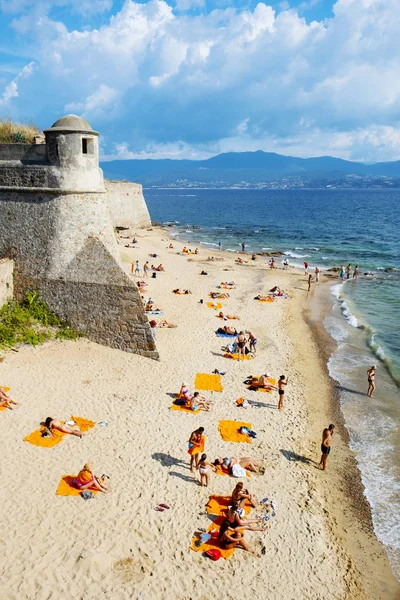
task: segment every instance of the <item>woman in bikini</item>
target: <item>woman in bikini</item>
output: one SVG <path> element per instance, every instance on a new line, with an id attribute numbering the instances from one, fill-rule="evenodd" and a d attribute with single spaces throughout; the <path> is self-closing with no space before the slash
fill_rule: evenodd
<path id="1" fill-rule="evenodd" d="M 232 473 L 232 467 L 236 464 L 240 465 L 244 469 L 254 472 L 258 473 L 259 469 L 252 459 L 249 457 L 244 457 L 240 458 L 234 457 L 228 458 L 230 457 L 217 457 L 212 465 L 216 466 L 220 466 L 223 472 L 230 474 Z"/>
<path id="2" fill-rule="evenodd" d="M 74 486 L 81 491 L 89 489 L 93 489 L 105 493 L 109 491 L 107 487 L 104 484 L 103 478 L 96 477 L 93 472 L 93 467 L 92 463 L 85 463 L 82 469 L 77 476 L 73 481 Z"/>
<path id="3" fill-rule="evenodd" d="M 64 433 L 74 435 L 78 437 L 82 438 L 85 434 L 78 429 L 75 429 L 67 425 L 63 424 L 58 420 L 48 417 L 45 421 L 43 425 L 44 429 L 44 437 L 53 437 L 53 430 L 57 430 Z"/>
<path id="4" fill-rule="evenodd" d="M 199 463 L 199 454 L 204 452 L 205 439 L 204 432 L 204 427 L 201 427 L 196 430 L 192 432 L 188 442 L 188 452 L 191 456 L 190 465 L 190 469 L 193 473 L 194 464 L 197 470 Z"/>
<path id="5" fill-rule="evenodd" d="M 284 399 L 285 389 L 284 389 L 288 382 L 288 378 L 285 379 L 285 375 L 281 375 L 278 382 L 278 391 L 279 397 L 278 406 L 278 410 L 280 410 L 284 409 Z"/>
<path id="6" fill-rule="evenodd" d="M 243 360 L 245 357 L 245 351 L 247 340 L 245 336 L 243 331 L 240 331 L 240 332 L 237 338 L 238 356 L 238 360 L 240 360 L 240 356 L 243 355 Z"/>
<path id="7" fill-rule="evenodd" d="M 252 508 L 256 506 L 253 501 L 251 494 L 249 494 L 248 490 L 244 488 L 243 482 L 238 482 L 232 493 L 232 503 L 236 502 L 242 508 L 248 501 Z"/>
<path id="8" fill-rule="evenodd" d="M 200 485 L 203 487 L 208 487 L 209 481 L 209 468 L 211 468 L 214 472 L 215 470 L 215 466 L 205 460 L 207 458 L 206 454 L 202 454 L 197 469 L 198 467 L 200 478 Z"/>
<path id="9" fill-rule="evenodd" d="M 228 507 L 227 518 L 232 529 L 240 528 L 244 530 L 259 531 L 264 531 L 265 527 L 256 526 L 263 520 L 262 517 L 253 519 L 245 517 L 244 516 L 245 513 L 243 508 L 241 508 L 238 502 L 233 502 L 232 506 Z"/>
<path id="10" fill-rule="evenodd" d="M 375 365 L 373 366 L 367 370 L 368 382 L 368 387 L 367 396 L 372 398 L 374 392 L 376 388 L 375 381 L 375 375 L 376 367 Z"/>
<path id="11" fill-rule="evenodd" d="M 219 535 L 219 540 L 221 548 L 226 550 L 233 549 L 237 547 L 241 547 L 246 551 L 253 554 L 255 553 L 248 546 L 244 539 L 244 534 L 241 532 L 231 527 L 227 518 L 222 523 L 220 528 Z"/>

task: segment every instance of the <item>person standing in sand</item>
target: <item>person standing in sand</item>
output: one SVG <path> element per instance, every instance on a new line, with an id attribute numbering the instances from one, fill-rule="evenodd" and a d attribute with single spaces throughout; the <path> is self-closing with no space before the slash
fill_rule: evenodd
<path id="1" fill-rule="evenodd" d="M 238 356 L 238 360 L 240 360 L 241 353 L 243 355 L 243 359 L 245 359 L 245 352 L 247 340 L 245 336 L 243 331 L 240 331 L 240 332 L 237 338 Z"/>
<path id="2" fill-rule="evenodd" d="M 139 262 L 137 259 L 136 261 L 132 261 L 131 269 L 131 273 L 133 273 L 134 271 L 135 276 L 140 277 L 140 269 Z"/>
<path id="3" fill-rule="evenodd" d="M 313 277 L 311 273 L 310 273 L 308 277 L 308 293 L 311 289 L 311 284 L 313 280 Z"/>
<path id="4" fill-rule="evenodd" d="M 330 424 L 329 427 L 324 429 L 322 435 L 321 451 L 322 453 L 320 463 L 319 463 L 322 470 L 326 471 L 326 464 L 328 455 L 330 454 L 332 438 L 335 428 L 334 424 Z"/>
<path id="5" fill-rule="evenodd" d="M 148 271 L 150 270 L 149 263 L 147 260 L 143 267 L 143 275 L 144 277 L 148 277 Z"/>
<path id="6" fill-rule="evenodd" d="M 190 469 L 193 473 L 194 465 L 197 470 L 199 466 L 199 455 L 204 453 L 205 445 L 204 427 L 201 427 L 191 433 L 188 443 L 188 452 L 191 456 L 190 465 Z"/>
<path id="7" fill-rule="evenodd" d="M 320 270 L 317 265 L 315 268 L 315 280 L 317 284 L 319 282 L 319 278 Z"/>
<path id="8" fill-rule="evenodd" d="M 250 352 L 251 352 L 255 355 L 256 353 L 256 349 L 257 339 L 252 332 L 248 332 L 248 336 L 249 346 Z"/>
<path id="9" fill-rule="evenodd" d="M 220 251 L 222 250 L 222 244 L 220 240 L 218 243 L 219 252 Z"/>
<path id="10" fill-rule="evenodd" d="M 281 375 L 278 382 L 278 391 L 279 397 L 278 406 L 278 410 L 280 410 L 284 409 L 284 402 L 285 386 L 286 386 L 288 382 L 288 378 L 287 377 L 286 379 L 284 375 Z"/>
<path id="11" fill-rule="evenodd" d="M 346 269 L 346 279 L 349 280 L 350 278 L 351 272 L 351 268 L 352 268 L 350 263 L 349 263 Z"/>
<path id="12" fill-rule="evenodd" d="M 367 396 L 372 398 L 374 392 L 376 388 L 375 381 L 375 377 L 376 365 L 374 365 L 367 370 L 368 382 L 368 387 Z"/>
<path id="13" fill-rule="evenodd" d="M 308 271 L 309 265 L 307 261 L 304 261 L 305 276 L 306 275 L 308 274 Z"/>

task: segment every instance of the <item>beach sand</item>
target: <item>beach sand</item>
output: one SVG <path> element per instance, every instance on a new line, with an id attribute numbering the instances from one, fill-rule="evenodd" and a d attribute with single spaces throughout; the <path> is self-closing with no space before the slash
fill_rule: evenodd
<path id="1" fill-rule="evenodd" d="M 84 339 L 74 342 L 50 342 L 36 348 L 24 347 L 6 354 L 0 366 L 0 384 L 11 387 L 10 395 L 22 404 L 13 411 L 0 411 L 2 506 L 0 519 L 2 552 L 0 598 L 36 600 L 76 598 L 201 600 L 222 599 L 398 599 L 400 587 L 391 572 L 384 550 L 374 536 L 355 461 L 347 445 L 347 436 L 324 364 L 324 342 L 315 325 L 310 328 L 307 318 L 308 297 L 305 276 L 296 270 L 266 270 L 264 259 L 237 266 L 231 254 L 213 253 L 224 261 L 206 261 L 209 252 L 201 248 L 199 255 L 189 257 L 176 254 L 182 245 L 174 242 L 175 250 L 166 249 L 168 232 L 158 228 L 141 232 L 137 249 L 126 249 L 121 240 L 121 256 L 127 273 L 133 260 L 165 265 L 166 272 L 149 279 L 146 297 L 151 296 L 177 329 L 156 329 L 160 362 L 93 344 Z M 211 524 L 204 510 L 210 494 L 229 495 L 238 480 L 212 474 L 209 489 L 198 486 L 198 474 L 190 472 L 186 445 L 191 432 L 199 426 L 205 426 L 207 456 L 249 456 L 265 466 L 265 475 L 252 475 L 245 483 L 255 498 L 273 498 L 278 506 L 267 533 L 246 532 L 246 539 L 258 557 L 238 549 L 230 559 L 214 562 L 189 549 L 194 532 Z M 254 332 L 259 340 L 254 360 L 238 362 L 224 358 L 222 348 L 229 340 L 216 337 L 214 331 L 226 322 L 216 319 L 216 311 L 206 307 L 207 296 L 222 281 L 234 280 L 237 284 L 222 309 L 241 318 L 228 324 Z M 48 416 L 66 420 L 72 415 L 109 423 L 107 427 L 96 426 L 82 440 L 69 435 L 53 449 L 38 448 L 22 440 Z M 183 380 L 192 392 L 196 373 L 212 373 L 216 368 L 225 371 L 222 393 L 202 392 L 214 402 L 211 411 L 191 414 L 168 409 Z M 88 501 L 54 495 L 64 474 L 76 474 L 87 460 L 92 460 L 97 474 L 108 473 L 112 492 Z M 284 413 L 276 410 L 278 395 L 247 391 L 243 382 L 249 374 L 259 375 L 267 371 L 277 378 L 282 374 L 289 375 Z M 258 437 L 251 444 L 223 442 L 218 430 L 219 421 L 225 419 L 250 422 Z M 321 430 L 333 421 L 337 426 L 326 474 L 319 470 Z M 289 291 L 292 298 L 263 304 L 252 299 L 257 294 L 264 294 L 275 284 Z M 253 403 L 249 409 L 236 408 L 234 401 L 243 395 Z M 178 296 L 171 293 L 176 287 L 192 289 L 192 295 Z M 164 502 L 171 508 L 160 513 L 154 508 Z M 158 259 L 148 257 L 150 251 L 161 255 Z"/>

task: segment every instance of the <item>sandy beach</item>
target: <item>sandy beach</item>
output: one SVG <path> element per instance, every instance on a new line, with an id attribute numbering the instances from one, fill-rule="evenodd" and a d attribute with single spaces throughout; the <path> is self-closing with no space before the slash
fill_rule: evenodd
<path id="1" fill-rule="evenodd" d="M 196 600 L 283 599 L 399 599 L 400 588 L 391 571 L 385 552 L 373 533 L 369 508 L 364 498 L 356 460 L 347 445 L 347 437 L 331 380 L 326 373 L 325 341 L 315 322 L 310 326 L 308 310 L 310 302 L 305 274 L 293 269 L 270 271 L 261 257 L 254 263 L 235 265 L 235 254 L 213 252 L 219 260 L 207 261 L 211 253 L 201 247 L 198 255 L 178 255 L 183 245 L 174 241 L 175 249 L 167 249 L 168 232 L 160 228 L 141 230 L 137 249 L 125 248 L 121 239 L 121 261 L 128 274 L 133 260 L 165 265 L 165 272 L 147 280 L 146 297 L 152 297 L 167 320 L 178 325 L 175 329 L 155 329 L 160 362 L 100 346 L 81 338 L 78 342 L 53 342 L 8 352 L 0 364 L 0 385 L 9 386 L 11 396 L 22 405 L 0 413 L 0 433 L 3 440 L 1 535 L 2 551 L 0 598 L 35 600 L 76 598 Z M 273 498 L 277 508 L 267 532 L 246 532 L 246 540 L 257 556 L 237 549 L 231 558 L 215 562 L 189 549 L 194 533 L 212 523 L 204 510 L 210 494 L 229 495 L 237 482 L 234 478 L 212 474 L 209 488 L 200 488 L 198 473 L 190 473 L 187 443 L 191 432 L 202 425 L 205 429 L 207 458 L 212 461 L 218 456 L 249 456 L 264 466 L 266 474 L 247 477 L 246 485 L 256 499 Z M 226 322 L 216 319 L 216 311 L 207 307 L 208 295 L 220 282 L 233 280 L 236 284 L 222 310 L 241 318 L 228 324 L 257 334 L 257 355 L 251 360 L 238 362 L 224 358 L 222 348 L 229 340 L 215 336 L 215 330 Z M 55 449 L 41 448 L 22 441 L 48 416 L 67 420 L 73 415 L 108 423 L 108 427 L 95 426 L 82 440 L 68 435 Z M 191 414 L 169 409 L 183 381 L 193 393 L 196 373 L 211 373 L 216 369 L 227 372 L 222 376 L 223 392 L 202 392 L 213 403 L 210 411 Z M 55 495 L 62 475 L 76 474 L 87 460 L 93 461 L 96 473 L 110 475 L 111 494 L 99 494 L 92 500 Z M 267 372 L 277 379 L 282 373 L 289 377 L 283 413 L 277 410 L 278 395 L 249 392 L 243 382 L 249 376 Z M 224 419 L 250 422 L 258 437 L 251 444 L 223 442 L 217 426 Z M 321 431 L 332 422 L 337 426 L 326 473 L 319 471 Z M 291 297 L 264 304 L 252 299 L 258 294 L 266 294 L 275 284 L 286 290 Z M 243 396 L 252 402 L 248 409 L 236 407 L 235 400 Z M 174 288 L 189 288 L 193 294 L 180 296 L 171 293 Z M 171 507 L 162 513 L 154 509 L 162 502 Z M 318 292 L 314 285 L 311 295 L 316 303 Z M 257 506 L 251 516 L 263 512 Z"/>

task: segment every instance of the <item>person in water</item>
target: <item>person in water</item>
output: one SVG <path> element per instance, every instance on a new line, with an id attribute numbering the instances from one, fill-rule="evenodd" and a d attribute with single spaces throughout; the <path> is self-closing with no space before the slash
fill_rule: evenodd
<path id="1" fill-rule="evenodd" d="M 284 408 L 284 402 L 285 386 L 286 386 L 288 382 L 288 378 L 287 377 L 286 379 L 284 375 L 281 375 L 278 382 L 278 391 L 279 397 L 278 406 L 278 410 L 283 410 Z"/>
<path id="2" fill-rule="evenodd" d="M 353 273 L 353 279 L 357 279 L 359 274 L 359 269 L 358 265 L 356 265 Z"/>
<path id="3" fill-rule="evenodd" d="M 376 388 L 375 381 L 375 377 L 376 365 L 374 365 L 367 370 L 368 382 L 368 387 L 367 396 L 372 398 L 374 392 Z"/>
<path id="4" fill-rule="evenodd" d="M 67 425 L 63 424 L 58 420 L 48 417 L 43 424 L 45 437 L 53 437 L 53 430 L 57 430 L 64 433 L 73 435 L 82 438 L 85 434 L 78 429 L 80 428 L 74 428 Z"/>
<path id="5" fill-rule="evenodd" d="M 74 478 L 73 483 L 74 486 L 81 491 L 89 489 L 95 490 L 106 493 L 110 490 L 105 486 L 104 481 L 105 476 L 103 475 L 101 478 L 94 475 L 93 471 L 93 467 L 92 463 L 87 462 L 83 467 L 76 478 Z"/>
<path id="6" fill-rule="evenodd" d="M 322 434 L 321 453 L 322 453 L 320 463 L 319 463 L 322 470 L 326 471 L 326 464 L 329 453 L 330 454 L 333 432 L 334 434 L 335 426 L 332 424 L 330 424 L 329 427 L 324 429 Z"/>

